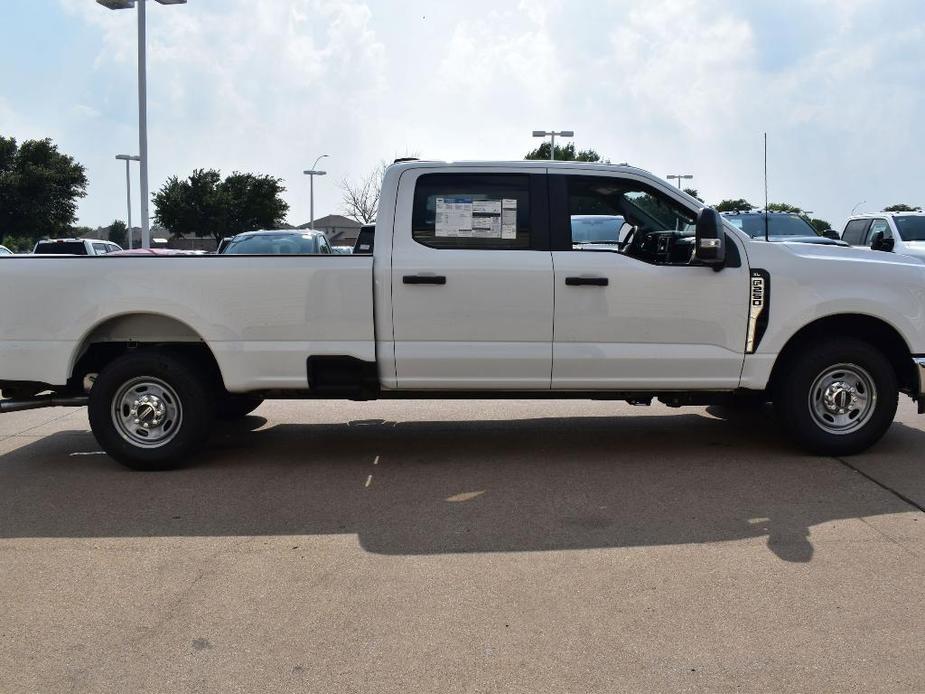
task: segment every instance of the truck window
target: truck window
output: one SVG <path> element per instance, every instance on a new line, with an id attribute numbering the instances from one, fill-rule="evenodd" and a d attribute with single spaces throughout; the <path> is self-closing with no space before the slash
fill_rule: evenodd
<path id="1" fill-rule="evenodd" d="M 925 241 L 925 216 L 918 215 L 914 216 L 910 215 L 894 215 L 893 220 L 896 225 L 902 241 Z"/>
<path id="2" fill-rule="evenodd" d="M 866 246 L 871 244 L 876 233 L 883 232 L 883 239 L 892 238 L 892 234 L 886 219 L 876 219 L 872 221 L 869 231 L 864 242 Z"/>
<path id="3" fill-rule="evenodd" d="M 570 175 L 566 178 L 567 204 L 572 250 L 618 250 L 644 261 L 659 264 L 687 264 L 690 260 L 696 220 L 695 213 L 655 189 L 632 180 L 600 176 L 580 176 Z"/>
<path id="4" fill-rule="evenodd" d="M 34 254 L 59 254 L 82 255 L 87 255 L 86 244 L 82 241 L 47 241 L 45 242 L 39 242 L 34 249 Z"/>
<path id="5" fill-rule="evenodd" d="M 842 239 L 849 244 L 856 246 L 863 245 L 863 241 L 865 237 L 865 233 L 871 220 L 861 219 L 849 221 L 842 235 Z"/>
<path id="6" fill-rule="evenodd" d="M 108 254 L 110 251 L 106 243 L 93 243 L 92 245 L 96 255 L 103 255 Z"/>
<path id="7" fill-rule="evenodd" d="M 513 250 L 530 249 L 531 234 L 529 174 L 505 174 L 475 173 L 470 174 L 426 174 L 419 177 L 416 184 L 412 214 L 412 235 L 414 240 L 423 245 L 440 249 L 480 249 Z"/>

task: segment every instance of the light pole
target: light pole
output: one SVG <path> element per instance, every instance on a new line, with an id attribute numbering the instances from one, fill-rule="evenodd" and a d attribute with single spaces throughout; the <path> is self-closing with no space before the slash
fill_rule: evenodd
<path id="1" fill-rule="evenodd" d="M 140 161 L 140 157 L 135 155 L 120 154 L 115 156 L 116 160 L 125 161 L 126 167 L 126 185 L 127 207 L 128 246 L 129 251 L 133 248 L 133 239 L 131 215 L 131 197 L 130 166 L 130 162 L 135 161 Z"/>
<path id="2" fill-rule="evenodd" d="M 310 182 L 310 229 L 314 232 L 314 202 L 313 181 L 315 176 L 321 176 L 326 175 L 327 171 L 321 171 L 316 169 L 317 165 L 320 160 L 329 156 L 330 155 L 324 154 L 318 157 L 310 169 L 303 172 L 304 174 L 309 176 Z"/>
<path id="3" fill-rule="evenodd" d="M 563 137 L 570 138 L 574 137 L 574 131 L 567 130 L 559 131 L 550 131 L 534 130 L 532 133 L 533 137 L 540 138 L 544 138 L 547 136 L 551 136 L 550 159 L 551 161 L 555 159 L 555 139 L 557 135 Z"/>
<path id="4" fill-rule="evenodd" d="M 147 112 L 146 103 L 146 0 L 137 0 L 138 36 L 138 90 L 139 112 L 140 192 L 141 223 L 142 231 L 142 248 L 150 248 L 150 235 L 148 201 L 149 193 L 148 170 Z M 97 3 L 112 10 L 132 9 L 136 4 L 136 0 L 97 0 Z M 187 0 L 155 0 L 162 5 L 171 5 L 186 4 Z"/>
<path id="5" fill-rule="evenodd" d="M 681 189 L 681 180 L 688 180 L 693 179 L 693 175 L 687 174 L 671 174 L 666 176 L 668 180 L 676 179 L 678 188 Z"/>
<path id="6" fill-rule="evenodd" d="M 852 209 L 849 216 L 853 216 L 858 207 L 862 205 L 866 204 L 866 201 L 861 201 L 856 204 Z"/>

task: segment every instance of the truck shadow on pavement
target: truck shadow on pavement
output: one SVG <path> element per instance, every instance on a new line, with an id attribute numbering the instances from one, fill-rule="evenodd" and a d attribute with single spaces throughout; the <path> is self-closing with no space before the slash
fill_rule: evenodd
<path id="1" fill-rule="evenodd" d="M 252 415 L 240 426 L 221 429 L 193 467 L 163 474 L 126 471 L 104 455 L 71 455 L 99 450 L 91 434 L 85 431 L 56 433 L 0 455 L 0 537 L 108 537 L 356 534 L 364 550 L 391 555 L 548 550 L 690 544 L 765 538 L 769 549 L 783 561 L 808 562 L 813 557 L 810 528 L 829 521 L 911 511 L 915 508 L 834 459 L 808 457 L 794 450 L 764 414 L 725 421 L 701 414 L 464 421 L 389 422 L 374 420 L 337 424 L 274 425 Z M 872 455 L 884 469 L 916 457 L 925 442 L 924 432 L 897 423 Z"/>

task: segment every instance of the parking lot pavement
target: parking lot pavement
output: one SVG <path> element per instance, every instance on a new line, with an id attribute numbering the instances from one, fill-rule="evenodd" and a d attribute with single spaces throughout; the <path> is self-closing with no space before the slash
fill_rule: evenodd
<path id="1" fill-rule="evenodd" d="M 842 460 L 808 457 L 789 446 L 768 412 L 741 415 L 702 409 L 635 408 L 615 403 L 520 401 L 394 402 L 371 403 L 268 403 L 236 427 L 222 428 L 193 468 L 169 473 L 132 473 L 100 453 L 82 410 L 49 410 L 0 416 L 0 692 L 397 692 L 824 691 L 925 691 L 925 464 L 925 422 L 906 401 L 886 439 L 868 454 Z"/>

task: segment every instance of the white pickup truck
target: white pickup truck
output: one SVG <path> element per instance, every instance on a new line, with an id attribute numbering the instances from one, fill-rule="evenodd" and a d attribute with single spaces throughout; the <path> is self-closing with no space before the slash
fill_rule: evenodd
<path id="1" fill-rule="evenodd" d="M 925 403 L 925 266 L 911 259 L 864 249 L 753 239 L 674 187 L 635 167 L 550 162 L 454 163 L 411 161 L 390 166 L 384 178 L 373 255 L 158 257 L 3 257 L 0 270 L 0 412 L 55 405 L 88 405 L 93 434 L 114 458 L 137 469 L 179 466 L 206 439 L 215 416 L 241 417 L 266 398 L 591 398 L 647 404 L 654 398 L 674 406 L 755 400 L 775 403 L 785 431 L 814 453 L 837 455 L 859 452 L 876 442 L 891 425 L 900 391 Z M 572 218 L 623 218 L 616 239 L 572 239 Z"/>

